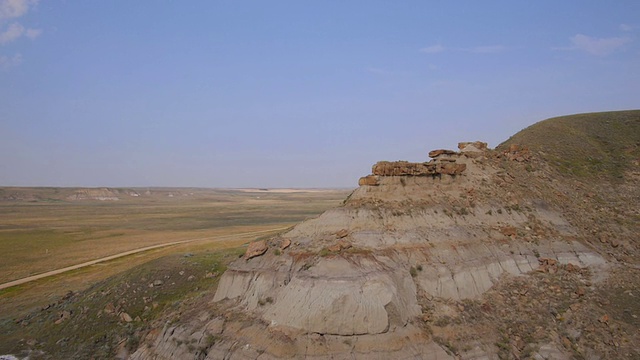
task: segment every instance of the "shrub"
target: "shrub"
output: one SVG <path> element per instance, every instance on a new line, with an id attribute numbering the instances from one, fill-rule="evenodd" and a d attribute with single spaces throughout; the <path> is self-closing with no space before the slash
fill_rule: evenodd
<path id="1" fill-rule="evenodd" d="M 416 277 L 417 275 L 417 269 L 415 267 L 411 266 L 410 271 L 409 269 L 410 274 L 412 277 Z"/>

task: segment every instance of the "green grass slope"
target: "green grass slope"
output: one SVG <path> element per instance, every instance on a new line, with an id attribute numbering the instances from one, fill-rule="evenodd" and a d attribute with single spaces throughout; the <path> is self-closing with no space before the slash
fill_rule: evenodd
<path id="1" fill-rule="evenodd" d="M 207 304 L 229 262 L 235 259 L 244 252 L 244 248 L 170 255 L 154 260 L 102 281 L 81 292 L 70 292 L 62 298 L 18 318 L 6 318 L 6 314 L 0 314 L 0 354 L 16 354 L 19 358 L 40 359 L 113 359 L 115 354 L 122 351 L 122 347 L 135 351 L 146 332 L 159 329 L 155 321 L 159 318 L 177 322 L 185 308 L 199 310 Z M 2 290 L 1 295 L 5 295 L 12 289 Z"/>
<path id="2" fill-rule="evenodd" d="M 510 145 L 515 144 L 525 145 L 561 173 L 585 178 L 598 177 L 611 179 L 621 179 L 633 161 L 640 159 L 640 110 L 589 113 L 551 118 L 537 123 L 519 132 L 497 147 L 501 150 L 507 149 Z"/>

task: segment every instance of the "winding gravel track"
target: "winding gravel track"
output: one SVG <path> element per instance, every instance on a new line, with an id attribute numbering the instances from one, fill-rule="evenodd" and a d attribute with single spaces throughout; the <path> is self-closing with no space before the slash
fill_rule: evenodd
<path id="1" fill-rule="evenodd" d="M 217 240 L 221 240 L 230 239 L 242 236 L 249 236 L 284 230 L 290 228 L 288 227 L 250 232 L 221 236 L 216 236 L 190 239 L 160 244 L 127 251 L 93 260 L 70 266 L 27 277 L 0 284 L 0 290 L 48 277 L 100 263 L 116 259 L 122 257 L 159 248 L 167 247 L 191 242 L 216 239 Z"/>

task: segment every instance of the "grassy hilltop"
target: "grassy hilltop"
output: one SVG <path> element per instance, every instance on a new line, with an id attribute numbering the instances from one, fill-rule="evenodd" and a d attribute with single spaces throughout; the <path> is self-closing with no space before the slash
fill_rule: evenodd
<path id="1" fill-rule="evenodd" d="M 603 112 L 579 114 L 552 118 L 537 123 L 528 127 L 514 135 L 497 147 L 504 150 L 513 144 L 520 144 L 525 145 L 538 154 L 552 166 L 563 173 L 575 175 L 586 178 L 597 176 L 613 179 L 619 179 L 623 177 L 625 171 L 633 161 L 637 161 L 640 157 L 640 110 Z"/>

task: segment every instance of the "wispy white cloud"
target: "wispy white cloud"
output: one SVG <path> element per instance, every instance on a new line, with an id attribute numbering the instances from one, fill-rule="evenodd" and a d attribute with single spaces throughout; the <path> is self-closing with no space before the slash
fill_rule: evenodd
<path id="1" fill-rule="evenodd" d="M 444 52 L 446 50 L 445 49 L 442 45 L 438 44 L 436 45 L 435 45 L 427 47 L 420 49 L 420 52 L 432 54 Z"/>
<path id="2" fill-rule="evenodd" d="M 500 45 L 495 45 L 481 46 L 469 47 L 455 48 L 445 47 L 440 44 L 431 46 L 420 49 L 420 52 L 431 54 L 447 52 L 448 51 L 465 52 L 481 54 L 496 53 L 504 51 L 507 47 Z"/>
<path id="3" fill-rule="evenodd" d="M 17 23 L 11 23 L 4 31 L 0 32 L 0 44 L 5 44 L 13 41 L 17 39 L 22 36 L 25 30 L 23 26 Z"/>
<path id="4" fill-rule="evenodd" d="M 33 40 L 40 35 L 42 31 L 39 29 L 25 29 L 21 24 L 17 23 L 11 23 L 5 30 L 0 32 L 0 45 L 6 44 L 12 42 L 16 40 L 22 36 L 26 36 L 28 38 Z"/>
<path id="5" fill-rule="evenodd" d="M 0 20 L 5 19 L 18 18 L 24 15 L 28 12 L 30 7 L 36 6 L 39 0 L 0 0 Z"/>
<path id="6" fill-rule="evenodd" d="M 620 24 L 619 27 L 620 30 L 626 32 L 632 31 L 634 28 L 634 26 L 627 24 Z"/>
<path id="7" fill-rule="evenodd" d="M 577 50 L 586 52 L 593 55 L 602 56 L 608 55 L 619 49 L 632 40 L 626 37 L 596 38 L 581 34 L 578 34 L 570 38 L 572 45 L 568 47 L 560 48 L 555 48 L 561 50 Z"/>
<path id="8" fill-rule="evenodd" d="M 22 61 L 22 56 L 19 52 L 13 56 L 6 56 L 0 55 L 0 69 L 6 69 L 19 65 Z"/>
<path id="9" fill-rule="evenodd" d="M 488 46 L 478 46 L 469 48 L 465 48 L 459 49 L 462 51 L 474 53 L 496 53 L 504 51 L 506 49 L 504 46 L 500 45 L 492 45 Z"/>
<path id="10" fill-rule="evenodd" d="M 25 36 L 32 40 L 39 36 L 42 32 L 42 30 L 40 29 L 27 29 L 25 32 Z"/>
<path id="11" fill-rule="evenodd" d="M 25 37 L 33 40 L 41 34 L 42 30 L 38 29 L 26 28 L 20 23 L 15 20 L 27 14 L 29 10 L 38 4 L 38 0 L 0 0 L 0 46 L 13 42 L 24 36 Z M 5 70 L 22 64 L 22 56 L 19 52 L 12 56 L 0 54 L 0 69 Z"/>
<path id="12" fill-rule="evenodd" d="M 27 14 L 30 9 L 38 3 L 38 0 L 0 0 L 0 46 L 15 41 L 23 36 L 33 40 L 42 33 L 42 29 L 37 29 L 25 28 L 21 23 L 14 21 L 7 25 L 6 22 L 9 19 L 17 19 Z M 5 56 L 5 62 L 7 61 Z"/>

